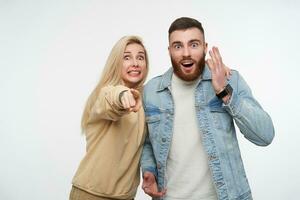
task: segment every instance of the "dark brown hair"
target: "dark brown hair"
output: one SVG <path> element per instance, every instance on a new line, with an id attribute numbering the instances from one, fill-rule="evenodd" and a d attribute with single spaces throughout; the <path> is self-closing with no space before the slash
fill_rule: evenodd
<path id="1" fill-rule="evenodd" d="M 204 37 L 204 30 L 201 23 L 195 19 L 187 17 L 180 17 L 182 18 L 177 18 L 170 26 L 168 31 L 169 35 L 169 38 L 171 33 L 177 30 L 183 30 L 191 28 L 198 28 L 203 34 Z"/>

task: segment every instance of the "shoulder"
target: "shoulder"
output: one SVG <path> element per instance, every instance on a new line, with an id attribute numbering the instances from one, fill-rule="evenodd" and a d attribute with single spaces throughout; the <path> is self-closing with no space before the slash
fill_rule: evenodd
<path id="1" fill-rule="evenodd" d="M 237 91 L 244 90 L 249 90 L 250 92 L 250 89 L 247 83 L 242 75 L 236 70 L 232 70 L 232 74 L 228 82 L 232 87 L 233 89 L 237 89 Z"/>
<path id="2" fill-rule="evenodd" d="M 160 76 L 156 76 L 149 80 L 146 84 L 144 88 L 144 90 L 147 90 L 151 89 L 149 90 L 156 89 L 158 87 L 162 80 L 162 76 L 164 75 L 158 75 Z"/>
<path id="3" fill-rule="evenodd" d="M 231 75 L 229 81 L 229 82 L 236 83 L 239 81 L 241 75 L 240 74 L 237 70 L 232 69 L 231 71 Z"/>
<path id="4" fill-rule="evenodd" d="M 233 69 L 231 70 L 232 74 L 232 77 L 238 77 L 239 75 L 239 74 L 238 70 Z"/>

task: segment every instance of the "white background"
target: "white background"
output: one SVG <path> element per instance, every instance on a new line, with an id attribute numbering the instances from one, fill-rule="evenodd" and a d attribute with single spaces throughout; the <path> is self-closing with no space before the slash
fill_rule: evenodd
<path id="1" fill-rule="evenodd" d="M 276 135 L 272 144 L 267 147 L 257 147 L 239 135 L 240 146 L 245 166 L 255 200 L 296 200 L 299 192 L 300 181 L 299 146 L 300 112 L 299 42 L 300 3 L 295 0 L 278 0 L 270 1 L 250 0 L 245 3 L 241 1 L 219 1 L 215 0 L 205 1 L 136 1 L 56 0 L 42 1 L 0 0 L 0 157 L 0 200 L 21 200 L 25 199 L 40 200 L 61 200 L 68 199 L 71 180 L 85 152 L 85 140 L 80 133 L 80 120 L 86 99 L 98 81 L 103 66 L 113 45 L 122 36 L 132 34 L 142 36 L 150 55 L 150 71 L 149 78 L 162 73 L 171 66 L 167 50 L 167 31 L 172 21 L 181 16 L 193 17 L 202 22 L 206 32 L 206 39 L 210 47 L 214 45 L 219 47 L 225 64 L 240 71 L 252 89 L 254 95 L 271 116 L 275 125 Z M 136 200 L 149 199 L 139 188 Z"/>

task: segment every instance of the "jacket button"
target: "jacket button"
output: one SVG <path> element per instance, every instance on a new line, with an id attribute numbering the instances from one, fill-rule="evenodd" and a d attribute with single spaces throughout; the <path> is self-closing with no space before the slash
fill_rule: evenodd
<path id="1" fill-rule="evenodd" d="M 211 155 L 209 156 L 209 160 L 213 160 L 217 158 L 215 157 L 217 156 Z"/>
<path id="2" fill-rule="evenodd" d="M 161 167 L 160 163 L 158 163 L 157 166 L 158 169 L 162 168 Z"/>
<path id="3" fill-rule="evenodd" d="M 166 138 L 162 138 L 162 142 L 166 142 Z"/>

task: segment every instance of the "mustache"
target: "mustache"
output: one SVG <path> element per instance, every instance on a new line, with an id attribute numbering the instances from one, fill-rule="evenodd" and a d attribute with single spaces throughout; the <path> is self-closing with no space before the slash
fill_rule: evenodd
<path id="1" fill-rule="evenodd" d="M 189 56 L 183 56 L 181 60 L 179 61 L 181 62 L 186 61 L 190 61 L 197 62 Z"/>
<path id="2" fill-rule="evenodd" d="M 182 56 L 182 59 L 180 60 L 195 60 L 191 58 L 191 56 Z M 206 53 L 203 53 L 203 58 L 205 58 L 206 57 Z"/>

